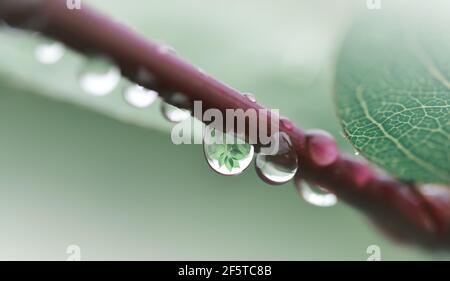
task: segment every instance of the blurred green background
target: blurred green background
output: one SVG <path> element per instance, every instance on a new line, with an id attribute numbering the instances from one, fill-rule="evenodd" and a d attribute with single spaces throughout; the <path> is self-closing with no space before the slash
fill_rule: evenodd
<path id="1" fill-rule="evenodd" d="M 34 49 L 44 41 L 37 35 L 19 35 L 3 29 L 0 33 L 2 57 L 0 61 L 0 129 L 2 133 L 0 157 L 0 259 L 47 259 L 66 260 L 66 247 L 72 244 L 80 246 L 83 260 L 111 259 L 182 260 L 236 259 L 273 260 L 329 260 L 367 260 L 366 248 L 370 245 L 379 245 L 383 260 L 408 259 L 445 259 L 450 256 L 427 253 L 413 247 L 396 244 L 385 238 L 358 212 L 341 203 L 331 208 L 314 207 L 299 199 L 291 183 L 278 187 L 267 186 L 258 178 L 252 166 L 238 177 L 224 177 L 212 172 L 204 159 L 202 146 L 196 145 L 175 146 L 171 143 L 169 131 L 172 125 L 163 120 L 157 103 L 146 109 L 136 109 L 126 104 L 121 97 L 121 86 L 108 97 L 92 97 L 82 92 L 77 83 L 77 77 L 86 59 L 73 52 L 67 52 L 61 61 L 54 65 L 43 65 L 34 60 Z M 366 1 L 294 0 L 271 1 L 249 0 L 140 0 L 120 1 L 82 0 L 82 4 L 90 4 L 136 30 L 148 38 L 173 46 L 181 56 L 241 91 L 253 93 L 260 102 L 271 108 L 279 108 L 281 113 L 306 128 L 321 128 L 333 132 L 342 149 L 352 152 L 351 148 L 341 136 L 333 105 L 333 66 L 340 41 L 353 15 L 360 9 L 366 9 Z"/>

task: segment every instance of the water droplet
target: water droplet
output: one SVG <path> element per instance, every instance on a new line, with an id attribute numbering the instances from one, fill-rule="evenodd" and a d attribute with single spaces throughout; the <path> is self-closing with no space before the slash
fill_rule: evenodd
<path id="1" fill-rule="evenodd" d="M 282 132 L 274 134 L 272 144 L 274 141 L 278 142 L 275 149 L 269 153 L 261 151 L 256 157 L 256 167 L 258 175 L 265 181 L 272 184 L 282 184 L 291 180 L 297 172 L 298 164 L 298 159 L 289 137 L 286 133 Z"/>
<path id="2" fill-rule="evenodd" d="M 100 58 L 94 58 L 90 59 L 84 67 L 79 78 L 79 83 L 81 88 L 86 92 L 91 95 L 96 96 L 104 96 L 108 94 L 114 90 L 117 86 L 120 81 L 121 77 L 120 69 L 113 64 L 109 60 Z"/>
<path id="3" fill-rule="evenodd" d="M 224 134 L 207 126 L 205 133 L 203 143 L 205 156 L 210 167 L 219 174 L 231 176 L 240 174 L 249 166 L 253 158 L 254 152 L 253 146 L 237 138 L 232 134 Z"/>
<path id="4" fill-rule="evenodd" d="M 197 71 L 203 76 L 207 75 L 206 74 L 205 70 L 201 68 L 197 68 Z"/>
<path id="5" fill-rule="evenodd" d="M 150 90 L 138 85 L 133 85 L 126 88 L 123 93 L 123 96 L 126 102 L 135 107 L 140 108 L 145 108 L 151 105 L 156 99 L 158 95 L 158 93 L 154 91 Z"/>
<path id="6" fill-rule="evenodd" d="M 354 149 L 354 155 L 358 156 L 359 154 L 360 156 L 360 152 L 358 150 Z"/>
<path id="7" fill-rule="evenodd" d="M 190 111 L 185 109 L 181 109 L 177 107 L 167 103 L 162 103 L 161 108 L 162 113 L 165 118 L 170 122 L 174 123 L 178 123 L 183 121 L 189 118 L 191 115 Z"/>
<path id="8" fill-rule="evenodd" d="M 51 43 L 46 42 L 48 43 L 43 43 L 37 46 L 35 50 L 35 57 L 37 61 L 43 64 L 47 64 L 48 65 L 57 63 L 63 56 L 65 51 L 65 47 L 61 43 L 55 42 L 49 42 Z"/>
<path id="9" fill-rule="evenodd" d="M 243 95 L 250 101 L 254 103 L 258 102 L 257 101 L 255 97 L 253 95 L 249 93 L 244 93 Z"/>
<path id="10" fill-rule="evenodd" d="M 336 195 L 319 186 L 319 185 L 304 181 L 297 181 L 296 184 L 296 189 L 301 197 L 307 202 L 313 205 L 323 207 L 330 207 L 336 205 L 337 201 Z"/>

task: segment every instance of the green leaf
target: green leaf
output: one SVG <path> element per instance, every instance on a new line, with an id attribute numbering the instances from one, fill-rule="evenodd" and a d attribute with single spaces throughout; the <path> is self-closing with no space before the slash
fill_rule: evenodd
<path id="1" fill-rule="evenodd" d="M 225 152 L 226 154 L 225 149 L 225 145 L 222 145 L 218 144 L 220 145 L 215 145 L 211 146 L 213 147 L 212 149 L 213 151 L 212 156 L 217 159 L 222 156 Z"/>
<path id="2" fill-rule="evenodd" d="M 222 154 L 218 160 L 219 163 L 219 167 L 221 167 L 225 164 L 227 156 L 225 155 L 227 154 Z"/>
<path id="3" fill-rule="evenodd" d="M 234 163 L 232 158 L 228 157 L 225 162 L 225 164 L 226 168 L 230 171 L 232 171 L 232 170 L 234 167 Z"/>
<path id="4" fill-rule="evenodd" d="M 393 174 L 403 179 L 418 182 L 427 182 L 450 183 L 450 34 L 447 29 L 450 24 L 449 4 L 439 0 L 432 3 L 442 5 L 440 14 L 429 8 L 429 3 L 421 5 L 418 1 L 407 4 L 413 11 L 401 7 L 396 10 L 394 5 L 386 7 L 379 11 L 369 13 L 356 22 L 346 38 L 337 64 L 337 105 L 342 124 L 346 134 L 353 145 L 366 157 Z"/>

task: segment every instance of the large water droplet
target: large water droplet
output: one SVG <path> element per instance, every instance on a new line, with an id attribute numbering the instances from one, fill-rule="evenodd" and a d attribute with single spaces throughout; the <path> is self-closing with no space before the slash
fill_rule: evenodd
<path id="1" fill-rule="evenodd" d="M 61 43 L 55 42 L 46 42 L 48 43 L 43 43 L 37 46 L 35 50 L 35 57 L 37 61 L 43 64 L 47 64 L 48 65 L 57 63 L 63 56 L 65 51 L 65 47 Z"/>
<path id="2" fill-rule="evenodd" d="M 288 135 L 283 132 L 273 134 L 272 141 L 272 147 L 274 146 L 274 142 L 278 142 L 273 150 L 267 153 L 262 151 L 256 155 L 256 167 L 258 175 L 265 181 L 272 184 L 282 184 L 291 180 L 297 172 L 298 166 L 298 158 Z"/>
<path id="3" fill-rule="evenodd" d="M 133 85 L 126 88 L 123 93 L 123 96 L 126 102 L 135 107 L 140 108 L 145 108 L 151 105 L 156 99 L 158 95 L 158 93 L 154 91 L 150 90 L 138 85 Z"/>
<path id="4" fill-rule="evenodd" d="M 81 88 L 87 93 L 94 96 L 104 96 L 108 94 L 114 90 L 117 86 L 120 81 L 121 77 L 120 69 L 116 66 L 109 60 L 101 58 L 94 58 L 90 59 L 84 67 L 79 77 L 79 83 Z"/>
<path id="5" fill-rule="evenodd" d="M 330 207 L 335 205 L 338 201 L 336 195 L 330 192 L 316 184 L 310 182 L 304 181 L 297 181 L 296 184 L 296 188 L 300 196 L 307 202 L 313 205 L 323 207 Z"/>
<path id="6" fill-rule="evenodd" d="M 178 123 L 183 121 L 189 118 L 191 115 L 190 111 L 185 109 L 181 109 L 177 107 L 167 103 L 163 102 L 161 105 L 161 111 L 164 117 L 170 122 L 174 123 Z"/>
<path id="7" fill-rule="evenodd" d="M 243 172 L 250 164 L 253 158 L 254 152 L 253 146 L 237 138 L 231 134 L 224 134 L 207 126 L 205 133 L 203 143 L 205 156 L 210 167 L 219 174 L 232 176 L 233 175 L 237 175 Z"/>

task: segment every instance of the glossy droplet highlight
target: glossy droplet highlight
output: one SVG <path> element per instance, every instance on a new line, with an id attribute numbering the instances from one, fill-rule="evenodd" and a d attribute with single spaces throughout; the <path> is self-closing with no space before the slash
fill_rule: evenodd
<path id="1" fill-rule="evenodd" d="M 35 57 L 37 61 L 43 64 L 49 65 L 54 64 L 61 60 L 65 52 L 65 47 L 61 43 L 55 42 L 51 42 L 53 43 L 43 43 L 37 46 L 35 50 Z"/>
<path id="2" fill-rule="evenodd" d="M 307 202 L 313 205 L 321 207 L 330 207 L 336 205 L 338 200 L 337 201 L 337 196 L 316 184 L 310 182 L 304 181 L 296 181 L 296 189 L 300 196 Z"/>
<path id="3" fill-rule="evenodd" d="M 167 103 L 163 102 L 161 105 L 161 111 L 165 119 L 173 123 L 178 123 L 183 121 L 189 118 L 191 115 L 190 111 L 185 109 L 181 109 L 177 107 Z"/>
<path id="4" fill-rule="evenodd" d="M 256 155 L 256 167 L 259 177 L 264 181 L 270 184 L 282 184 L 291 180 L 297 172 L 298 166 L 298 159 L 289 137 L 285 132 L 275 133 L 272 139 L 271 148 L 265 148 L 260 150 L 262 151 Z"/>
<path id="5" fill-rule="evenodd" d="M 126 88 L 125 89 L 123 93 L 123 96 L 126 102 L 131 105 L 138 108 L 145 108 L 149 106 L 154 103 L 155 100 L 157 99 L 158 93 L 154 91 L 150 90 L 138 85 L 133 85 Z"/>
<path id="6" fill-rule="evenodd" d="M 210 167 L 219 174 L 230 176 L 237 175 L 243 172 L 250 164 L 253 158 L 254 152 L 253 146 L 243 141 L 231 134 L 225 134 L 209 127 L 206 127 L 203 143 L 205 156 Z"/>
<path id="7" fill-rule="evenodd" d="M 244 93 L 243 95 L 250 101 L 253 103 L 256 103 L 257 101 L 253 94 L 249 93 Z"/>
<path id="8" fill-rule="evenodd" d="M 359 154 L 360 156 L 360 152 L 356 149 L 354 149 L 354 155 L 358 156 Z"/>
<path id="9" fill-rule="evenodd" d="M 294 127 L 293 122 L 286 118 L 282 118 L 281 120 L 280 118 L 280 123 L 281 127 L 288 131 L 292 131 Z"/>
<path id="10" fill-rule="evenodd" d="M 79 77 L 79 84 L 81 88 L 87 93 L 94 96 L 104 96 L 112 92 L 117 86 L 120 81 L 121 77 L 120 69 L 114 65 L 110 60 L 104 59 L 95 58 L 88 61 L 84 67 Z"/>

